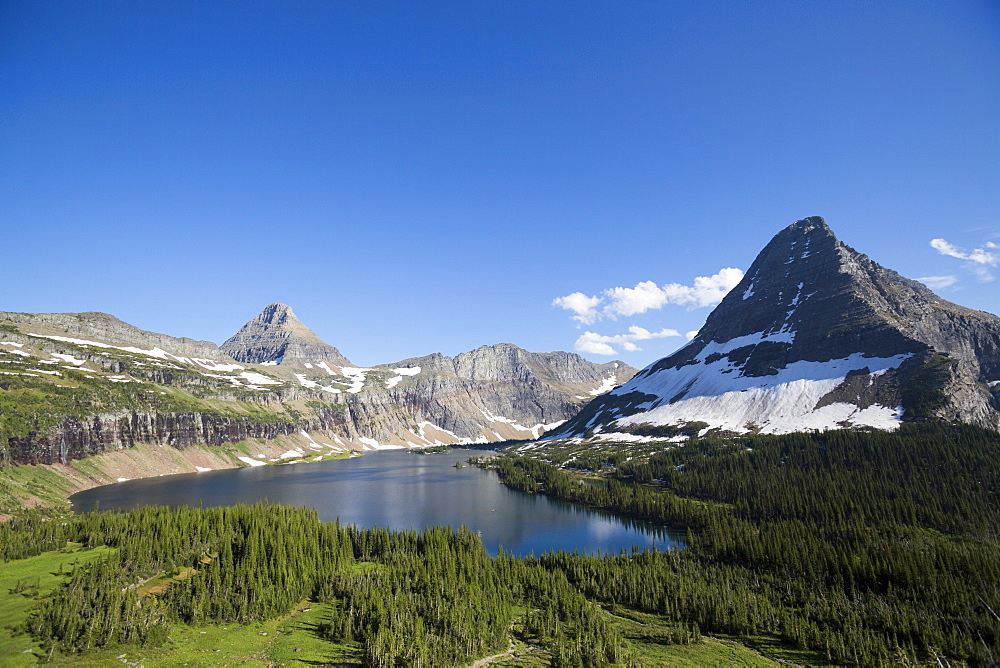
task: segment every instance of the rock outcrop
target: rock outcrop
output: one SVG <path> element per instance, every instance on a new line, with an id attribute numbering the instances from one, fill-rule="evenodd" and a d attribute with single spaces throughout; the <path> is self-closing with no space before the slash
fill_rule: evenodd
<path id="1" fill-rule="evenodd" d="M 594 364 L 571 352 L 532 353 L 508 343 L 479 348 L 452 358 L 438 354 L 407 360 L 366 370 L 365 384 L 355 393 L 348 392 L 326 397 L 328 401 L 342 402 L 353 426 L 351 435 L 366 436 L 389 443 L 411 446 L 460 442 L 487 442 L 535 438 L 573 416 L 590 398 L 627 380 L 637 370 L 620 362 Z"/>
<path id="2" fill-rule="evenodd" d="M 593 364 L 572 353 L 530 353 L 510 344 L 488 346 L 451 358 L 437 354 L 369 368 L 354 368 L 336 349 L 322 342 L 283 305 L 271 305 L 225 345 L 232 358 L 213 344 L 145 332 L 105 314 L 0 314 L 0 463 L 62 463 L 145 443 L 185 447 L 284 438 L 325 437 L 330 448 L 363 449 L 497 441 L 536 438 L 571 417 L 592 397 L 630 378 L 636 370 L 621 363 Z"/>
<path id="3" fill-rule="evenodd" d="M 945 419 L 998 428 L 1000 423 L 1000 318 L 944 301 L 920 283 L 900 276 L 840 242 L 820 217 L 800 220 L 779 233 L 760 253 L 742 280 L 710 315 L 701 331 L 686 347 L 639 372 L 631 381 L 594 401 L 560 431 L 558 437 L 646 424 L 679 428 L 694 425 L 704 431 L 781 433 L 801 430 L 846 427 L 895 428 L 900 420 Z"/>
<path id="4" fill-rule="evenodd" d="M 298 319 L 290 307 L 279 302 L 269 305 L 258 315 L 247 323 L 232 337 L 222 344 L 221 350 L 238 362 L 258 364 L 272 363 L 283 364 L 299 362 L 327 362 L 340 366 L 351 366 L 350 362 L 334 347 L 324 342 Z"/>
<path id="5" fill-rule="evenodd" d="M 142 330 L 111 315 L 99 312 L 71 313 L 30 313 L 0 312 L 0 328 L 16 336 L 26 333 L 34 333 L 63 338 L 97 342 L 113 346 L 138 348 L 146 350 L 161 349 L 179 356 L 217 360 L 229 360 L 228 356 L 214 343 L 181 337 L 175 337 Z M 19 343 L 25 341 L 18 338 Z"/>

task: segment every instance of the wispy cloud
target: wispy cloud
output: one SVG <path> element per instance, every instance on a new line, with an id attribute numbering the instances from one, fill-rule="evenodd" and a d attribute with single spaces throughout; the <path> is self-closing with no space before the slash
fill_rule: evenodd
<path id="1" fill-rule="evenodd" d="M 652 281 L 641 282 L 631 288 L 616 287 L 605 290 L 599 295 L 589 296 L 579 291 L 553 300 L 551 305 L 575 312 L 571 318 L 582 324 L 592 324 L 604 318 L 615 320 L 619 317 L 629 317 L 662 308 L 668 304 L 678 305 L 691 309 L 718 304 L 729 291 L 738 284 L 743 277 L 743 270 L 736 268 L 724 268 L 712 276 L 696 277 L 690 286 L 672 282 L 661 286 Z"/>
<path id="2" fill-rule="evenodd" d="M 932 290 L 941 290 L 949 287 L 953 285 L 958 281 L 958 277 L 953 275 L 948 275 L 944 276 L 930 276 L 915 279 L 923 283 Z"/>
<path id="3" fill-rule="evenodd" d="M 658 332 L 653 332 L 638 326 L 629 326 L 629 334 L 623 334 L 608 336 L 589 331 L 583 333 L 575 343 L 575 349 L 579 352 L 603 355 L 614 355 L 619 353 L 614 346 L 618 345 L 627 352 L 635 352 L 643 349 L 634 342 L 653 339 L 682 336 L 677 330 L 664 328 Z"/>
<path id="4" fill-rule="evenodd" d="M 995 279 L 990 267 L 996 267 L 1000 257 L 993 250 L 1000 248 L 996 243 L 986 242 L 983 248 L 976 248 L 971 251 L 967 251 L 948 242 L 942 238 L 935 238 L 930 241 L 930 245 L 941 254 L 947 256 L 967 261 L 966 268 L 974 274 L 981 282 L 989 282 Z"/>

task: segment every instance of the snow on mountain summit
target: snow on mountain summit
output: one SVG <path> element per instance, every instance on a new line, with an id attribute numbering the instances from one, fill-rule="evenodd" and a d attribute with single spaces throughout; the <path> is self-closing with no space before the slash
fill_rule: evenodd
<path id="1" fill-rule="evenodd" d="M 802 430 L 847 427 L 893 429 L 904 419 L 946 418 L 995 427 L 1000 426 L 1000 388 L 988 382 L 1000 376 L 1000 318 L 952 304 L 935 296 L 927 287 L 881 266 L 839 241 L 821 217 L 810 217 L 786 227 L 762 250 L 741 281 L 709 316 L 703 328 L 686 347 L 640 371 L 633 379 L 592 402 L 552 437 L 573 436 L 644 425 L 698 428 L 703 431 L 782 433 Z"/>

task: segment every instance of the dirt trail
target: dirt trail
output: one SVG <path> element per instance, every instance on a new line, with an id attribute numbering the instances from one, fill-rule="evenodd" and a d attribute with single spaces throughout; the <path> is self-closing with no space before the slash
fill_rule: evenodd
<path id="1" fill-rule="evenodd" d="M 477 660 L 472 664 L 470 668 L 481 668 L 489 664 L 494 661 L 510 656 L 514 653 L 514 648 L 513 641 L 510 639 L 508 648 L 505 652 L 497 654 Z"/>

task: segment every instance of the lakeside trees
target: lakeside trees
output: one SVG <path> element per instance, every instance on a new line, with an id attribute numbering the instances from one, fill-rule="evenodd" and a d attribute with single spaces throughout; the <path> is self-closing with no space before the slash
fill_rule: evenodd
<path id="1" fill-rule="evenodd" d="M 256 621 L 285 615 L 303 598 L 331 604 L 331 613 L 319 632 L 332 641 L 357 644 L 365 665 L 455 665 L 506 648 L 511 633 L 551 649 L 553 665 L 604 665 L 628 663 L 631 651 L 605 610 L 629 609 L 657 615 L 674 626 L 656 638 L 658 643 L 696 643 L 705 631 L 750 639 L 766 634 L 839 663 L 871 665 L 896 661 L 944 659 L 986 665 L 1000 657 L 1000 484 L 1000 440 L 994 432 L 950 425 L 922 425 L 891 434 L 847 432 L 698 441 L 639 460 L 627 460 L 610 450 L 587 463 L 615 462 L 606 480 L 586 483 L 548 463 L 530 458 L 496 459 L 492 463 L 508 486 L 689 529 L 689 548 L 598 557 L 559 553 L 524 558 L 488 556 L 475 532 L 445 528 L 397 532 L 320 522 L 314 510 L 267 505 L 205 509 L 149 507 L 125 513 L 90 513 L 60 520 L 29 510 L 0 525 L 0 559 L 11 560 L 61 548 L 69 541 L 112 548 L 105 559 L 74 570 L 67 583 L 37 605 L 26 627 L 49 650 L 80 652 L 100 646 L 160 644 L 172 625 Z"/>
<path id="2" fill-rule="evenodd" d="M 1000 657 L 1000 536 L 1000 439 L 995 432 L 964 425 L 906 425 L 897 433 L 844 431 L 780 436 L 751 436 L 728 441 L 705 439 L 654 455 L 646 461 L 621 462 L 606 484 L 584 484 L 549 463 L 523 457 L 497 460 L 493 465 L 509 486 L 692 530 L 689 549 L 673 553 L 651 553 L 600 560 L 572 555 L 543 555 L 539 563 L 566 573 L 588 597 L 666 614 L 679 622 L 697 622 L 702 630 L 745 636 L 762 633 L 778 634 L 789 644 L 826 653 L 833 661 L 871 665 L 907 656 L 914 660 L 936 656 L 988 665 Z"/>

